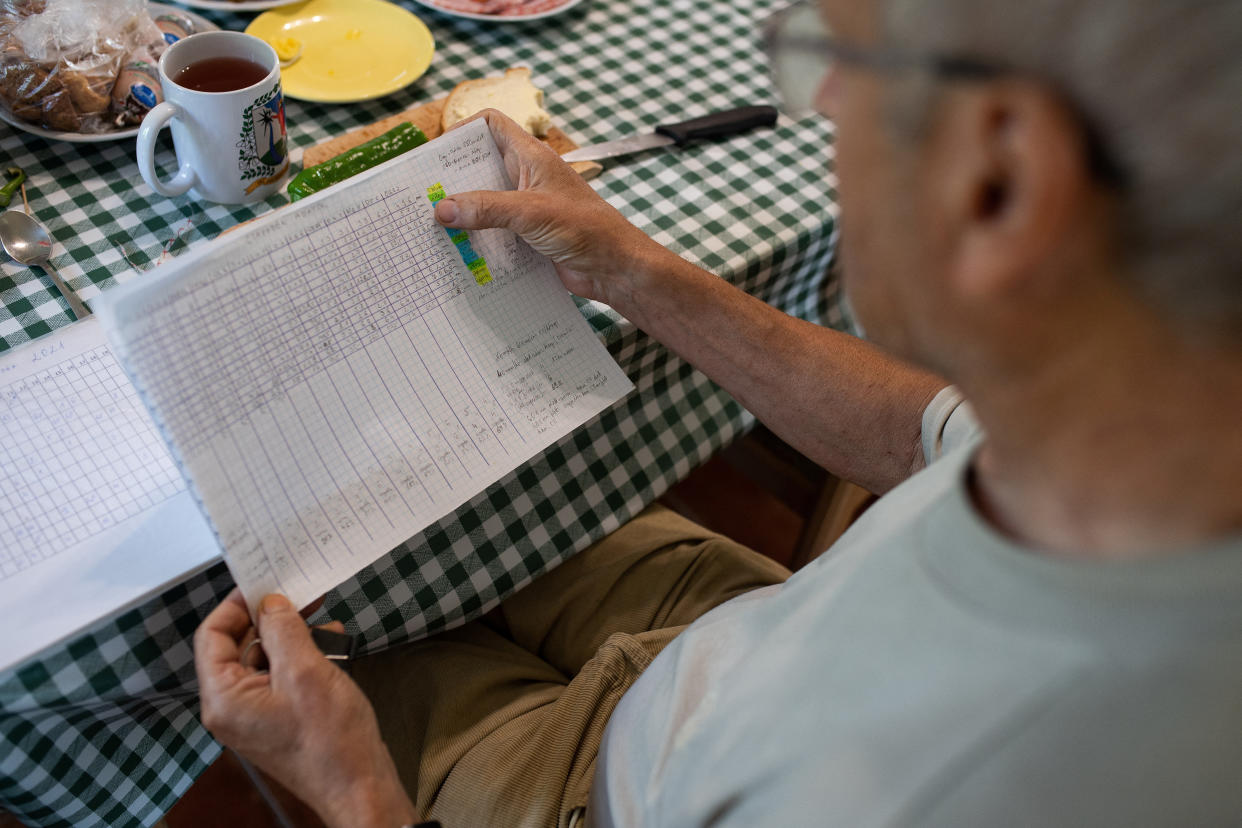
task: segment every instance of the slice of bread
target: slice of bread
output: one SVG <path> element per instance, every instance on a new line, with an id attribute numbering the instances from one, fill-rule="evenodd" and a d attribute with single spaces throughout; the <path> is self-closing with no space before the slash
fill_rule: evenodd
<path id="1" fill-rule="evenodd" d="M 442 128 L 447 129 L 456 123 L 484 109 L 494 108 L 509 116 L 527 131 L 540 138 L 545 136 L 551 124 L 550 116 L 543 108 L 543 92 L 530 81 L 530 68 L 520 67 L 507 69 L 504 76 L 465 81 L 457 85 L 447 98 L 442 115 Z"/>

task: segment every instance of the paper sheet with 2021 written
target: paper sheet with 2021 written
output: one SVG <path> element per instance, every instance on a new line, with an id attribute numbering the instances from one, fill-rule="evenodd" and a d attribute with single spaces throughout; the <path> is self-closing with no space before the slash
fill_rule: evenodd
<path id="1" fill-rule="evenodd" d="M 252 609 L 267 592 L 281 592 L 304 605 L 468 500 L 629 392 L 633 387 L 591 331 L 547 261 L 510 233 L 496 230 L 451 234 L 433 220 L 433 201 L 441 192 L 510 188 L 498 151 L 480 120 L 296 205 L 173 265 L 153 279 L 133 281 L 110 296 L 101 312 L 111 339 L 215 528 L 227 561 Z"/>

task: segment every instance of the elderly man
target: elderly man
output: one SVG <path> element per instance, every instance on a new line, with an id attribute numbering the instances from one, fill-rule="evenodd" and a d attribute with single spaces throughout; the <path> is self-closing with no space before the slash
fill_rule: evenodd
<path id="1" fill-rule="evenodd" d="M 274 595 L 257 619 L 273 668 L 264 678 L 238 664 L 237 641 L 250 623 L 237 600 L 217 609 L 196 638 L 206 724 L 306 799 L 333 825 L 390 826 L 434 816 L 449 826 L 588 823 L 596 825 L 1218 825 L 1242 818 L 1242 425 L 1242 109 L 1242 13 L 1232 1 L 823 0 L 818 16 L 791 12 L 773 23 L 774 58 L 790 77 L 817 80 L 816 105 L 835 119 L 845 284 L 873 345 L 788 318 L 665 251 L 637 232 L 547 151 L 494 112 L 486 117 L 519 191 L 462 193 L 439 204 L 437 218 L 454 228 L 509 227 L 556 261 L 566 288 L 608 303 L 720 382 L 776 432 L 830 469 L 886 494 L 831 552 L 791 578 L 747 551 L 659 511 L 646 514 L 467 628 L 362 661 L 357 674 L 379 713 L 351 680 L 319 658 L 298 615 Z"/>

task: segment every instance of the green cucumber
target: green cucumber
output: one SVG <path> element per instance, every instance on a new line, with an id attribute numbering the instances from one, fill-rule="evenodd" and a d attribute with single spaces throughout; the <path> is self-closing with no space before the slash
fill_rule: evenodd
<path id="1" fill-rule="evenodd" d="M 326 161 L 302 170 L 288 183 L 287 190 L 293 202 L 308 196 L 425 143 L 428 139 L 421 129 L 411 123 L 406 122 L 371 140 Z"/>
<path id="2" fill-rule="evenodd" d="M 0 189 L 0 207 L 8 207 L 13 197 L 20 189 L 26 178 L 26 175 L 20 167 L 10 166 L 3 172 L 7 180 Z"/>

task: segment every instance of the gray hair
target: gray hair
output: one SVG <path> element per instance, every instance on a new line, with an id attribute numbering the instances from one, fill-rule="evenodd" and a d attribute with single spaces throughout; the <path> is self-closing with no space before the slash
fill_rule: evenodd
<path id="1" fill-rule="evenodd" d="M 1187 330 L 1242 343 L 1242 1 L 1225 0 L 884 0 L 884 29 L 891 40 L 909 49 L 986 60 L 1048 81 L 1082 114 L 1100 142 L 1128 176 L 1121 197 L 1120 241 L 1127 256 L 1126 269 L 1140 295 Z"/>

